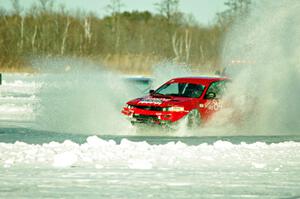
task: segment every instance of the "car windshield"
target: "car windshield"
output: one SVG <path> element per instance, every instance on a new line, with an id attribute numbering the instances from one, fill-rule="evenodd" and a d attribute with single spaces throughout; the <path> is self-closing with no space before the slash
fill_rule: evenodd
<path id="1" fill-rule="evenodd" d="M 156 90 L 153 94 L 154 95 L 158 95 L 177 96 L 182 97 L 199 98 L 202 94 L 203 91 L 205 87 L 204 86 L 200 84 L 182 83 L 171 83 L 169 84 L 165 84 Z"/>

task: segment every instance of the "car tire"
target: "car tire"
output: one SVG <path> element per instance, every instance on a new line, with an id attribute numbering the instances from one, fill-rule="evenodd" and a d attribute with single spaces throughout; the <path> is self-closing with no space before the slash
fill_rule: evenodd
<path id="1" fill-rule="evenodd" d="M 190 129 L 196 128 L 200 126 L 201 122 L 201 116 L 198 110 L 196 109 L 194 109 L 190 111 L 187 116 L 187 127 Z"/>

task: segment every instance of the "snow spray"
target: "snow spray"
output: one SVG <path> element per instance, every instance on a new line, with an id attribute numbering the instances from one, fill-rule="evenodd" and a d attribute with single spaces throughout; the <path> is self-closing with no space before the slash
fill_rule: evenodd
<path id="1" fill-rule="evenodd" d="M 299 24 L 300 20 L 300 3 L 298 0 L 282 1 L 270 1 L 265 0 L 253 2 L 252 9 L 248 16 L 236 23 L 228 34 L 224 43 L 222 59 L 222 65 L 227 67 L 227 74 L 232 77 L 233 83 L 229 90 L 228 97 L 234 102 L 235 107 L 248 114 L 239 133 L 276 134 L 300 134 L 300 100 L 300 28 Z"/>

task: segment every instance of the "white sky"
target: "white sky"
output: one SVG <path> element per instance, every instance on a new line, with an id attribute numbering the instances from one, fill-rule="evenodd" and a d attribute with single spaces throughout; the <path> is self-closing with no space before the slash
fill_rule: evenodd
<path id="1" fill-rule="evenodd" d="M 180 4 L 179 8 L 183 13 L 191 14 L 195 17 L 197 21 L 203 24 L 211 24 L 215 18 L 217 12 L 219 12 L 225 9 L 224 2 L 227 0 L 180 0 Z M 110 0 L 54 0 L 55 4 L 59 5 L 64 4 L 67 9 L 70 10 L 82 9 L 86 11 L 92 11 L 96 13 L 100 16 L 103 16 L 107 14 L 106 6 L 109 4 Z M 148 10 L 152 12 L 156 12 L 155 6 L 153 5 L 161 0 L 121 0 L 124 5 L 122 11 L 129 10 L 127 11 L 138 10 Z M 19 1 L 23 7 L 29 7 L 33 3 L 39 0 L 19 0 Z M 10 0 L 0 0 L 0 6 L 8 9 L 11 8 L 11 4 Z"/>

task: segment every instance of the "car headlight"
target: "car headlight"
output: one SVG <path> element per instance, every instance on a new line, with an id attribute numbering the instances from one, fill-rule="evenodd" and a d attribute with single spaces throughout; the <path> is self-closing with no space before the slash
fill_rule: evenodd
<path id="1" fill-rule="evenodd" d="M 130 109 L 134 107 L 128 104 L 126 104 L 126 108 Z"/>
<path id="2" fill-rule="evenodd" d="M 163 108 L 163 111 L 178 112 L 183 112 L 184 111 L 184 107 L 174 106 L 172 107 Z"/>

